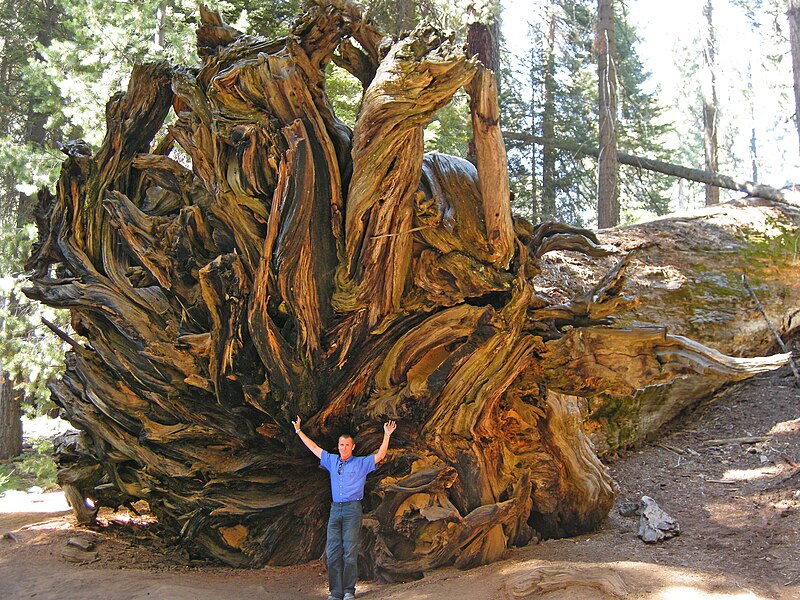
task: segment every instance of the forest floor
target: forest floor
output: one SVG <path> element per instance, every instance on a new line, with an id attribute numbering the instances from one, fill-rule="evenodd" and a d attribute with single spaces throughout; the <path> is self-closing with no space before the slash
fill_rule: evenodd
<path id="1" fill-rule="evenodd" d="M 621 454 L 609 466 L 621 489 L 616 504 L 599 531 L 572 539 L 552 540 L 509 551 L 507 560 L 468 571 L 445 568 L 428 573 L 422 580 L 399 584 L 360 583 L 358 597 L 371 600 L 462 598 L 466 599 L 543 598 L 548 600 L 624 598 L 649 599 L 800 599 L 800 392 L 787 368 L 738 384 L 686 414 L 657 440 Z M 294 567 L 236 570 L 193 561 L 164 547 L 156 534 L 158 526 L 126 512 L 102 512 L 101 527 L 78 527 L 58 494 L 18 494 L 0 498 L 0 598 L 128 600 L 150 598 L 177 600 L 325 599 L 326 577 L 320 560 Z M 637 538 L 638 516 L 620 516 L 619 506 L 639 501 L 644 494 L 651 497 L 680 524 L 681 535 L 652 546 Z M 71 537 L 95 544 L 88 554 L 67 545 Z M 72 562 L 69 558 L 79 555 L 95 557 L 89 562 Z"/>

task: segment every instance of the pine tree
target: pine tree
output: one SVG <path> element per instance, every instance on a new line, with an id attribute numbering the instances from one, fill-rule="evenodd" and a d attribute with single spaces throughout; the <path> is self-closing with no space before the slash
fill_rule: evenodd
<path id="1" fill-rule="evenodd" d="M 596 207 L 596 188 L 597 166 L 594 160 L 554 147 L 549 141 L 554 139 L 596 148 L 598 144 L 597 129 L 597 80 L 595 59 L 592 53 L 594 15 L 594 4 L 585 0 L 554 0 L 531 14 L 530 50 L 513 74 L 516 81 L 505 86 L 525 91 L 526 99 L 513 102 L 505 99 L 503 121 L 508 132 L 528 132 L 543 141 L 539 148 L 531 148 L 526 144 L 514 143 L 509 164 L 518 168 L 525 166 L 523 174 L 531 178 L 525 186 L 513 181 L 519 206 L 541 206 L 541 220 L 555 219 L 578 225 L 591 224 Z M 675 157 L 664 147 L 664 138 L 671 129 L 664 121 L 655 93 L 644 91 L 649 74 L 644 70 L 636 52 L 637 37 L 624 11 L 618 11 L 616 22 L 619 112 L 617 127 L 618 150 L 665 160 Z M 668 208 L 668 199 L 665 193 L 671 183 L 667 177 L 629 167 L 622 167 L 619 172 L 619 192 L 623 223 L 642 217 L 643 212 L 662 215 Z M 533 185 L 534 179 L 542 184 Z"/>
<path id="2" fill-rule="evenodd" d="M 644 68 L 635 50 L 640 41 L 635 29 L 629 24 L 626 12 L 622 11 L 616 20 L 619 99 L 617 138 L 619 151 L 636 156 L 645 156 L 668 162 L 675 161 L 675 153 L 666 146 L 665 141 L 673 130 L 672 125 L 666 122 L 663 109 L 654 93 L 643 91 L 651 75 Z M 664 215 L 670 211 L 668 191 L 672 184 L 672 178 L 652 171 L 620 165 L 619 181 L 622 210 L 621 220 L 624 224 L 636 221 L 644 214 Z"/>

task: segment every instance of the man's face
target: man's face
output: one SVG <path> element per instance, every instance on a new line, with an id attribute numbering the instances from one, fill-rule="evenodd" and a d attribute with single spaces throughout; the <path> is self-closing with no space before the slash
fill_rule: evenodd
<path id="1" fill-rule="evenodd" d="M 354 441 L 350 437 L 340 436 L 338 443 L 338 449 L 340 456 L 343 461 L 348 460 L 352 456 L 355 445 Z"/>

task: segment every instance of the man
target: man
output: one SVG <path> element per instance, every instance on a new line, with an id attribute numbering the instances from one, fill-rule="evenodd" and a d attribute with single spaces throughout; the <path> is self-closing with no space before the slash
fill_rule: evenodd
<path id="1" fill-rule="evenodd" d="M 352 456 L 356 445 L 351 435 L 345 434 L 340 436 L 338 442 L 339 456 L 328 453 L 302 432 L 300 427 L 301 421 L 299 415 L 296 421 L 292 421 L 296 432 L 305 445 L 320 461 L 320 465 L 329 471 L 333 503 L 331 508 L 327 531 L 326 554 L 330 594 L 327 600 L 354 600 L 357 575 L 357 561 L 362 520 L 361 500 L 363 499 L 366 476 L 376 469 L 376 465 L 386 456 L 391 435 L 396 430 L 396 423 L 391 420 L 384 424 L 384 434 L 382 443 L 377 453 L 369 456 Z"/>

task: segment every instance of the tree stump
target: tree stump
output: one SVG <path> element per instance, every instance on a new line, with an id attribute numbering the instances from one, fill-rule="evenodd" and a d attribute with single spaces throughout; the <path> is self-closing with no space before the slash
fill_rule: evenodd
<path id="1" fill-rule="evenodd" d="M 314 5 L 286 38 L 272 41 L 240 34 L 204 8 L 198 36 L 199 70 L 152 64 L 135 67 L 126 93 L 113 96 L 107 107 L 108 133 L 96 155 L 82 141 L 68 143 L 56 195 L 41 189 L 37 214 L 40 237 L 32 252 L 30 297 L 71 311 L 73 329 L 86 340 L 69 351 L 63 380 L 52 384 L 53 398 L 85 436 L 85 450 L 103 473 L 88 468 L 98 491 L 117 490 L 115 498 L 146 499 L 162 524 L 204 554 L 236 566 L 283 565 L 315 559 L 322 553 L 329 496 L 327 479 L 295 436 L 289 420 L 299 414 L 310 437 L 332 449 L 340 432 L 352 431 L 361 454 L 377 450 L 386 418 L 399 420 L 389 459 L 367 483 L 365 566 L 384 579 L 413 577 L 440 565 L 474 566 L 498 559 L 512 545 L 591 530 L 604 518 L 613 502 L 614 486 L 582 428 L 581 398 L 612 390 L 628 392 L 690 373 L 716 372 L 732 380 L 772 367 L 777 361 L 738 363 L 688 340 L 646 330 L 610 328 L 630 258 L 625 257 L 587 293 L 559 305 L 538 294 L 532 281 L 544 253 L 566 248 L 598 257 L 608 253 L 590 232 L 550 223 L 535 226 L 511 217 L 502 137 L 485 116 L 497 114 L 494 77 L 455 45 L 451 38 L 425 25 L 393 42 L 344 0 Z M 423 153 L 423 128 L 463 85 L 471 87 L 478 166 L 451 156 Z M 364 82 L 363 103 L 353 132 L 335 117 L 325 93 L 324 67 L 333 59 Z M 171 107 L 177 118 L 163 126 Z M 64 476 L 76 490 L 81 482 Z"/>

